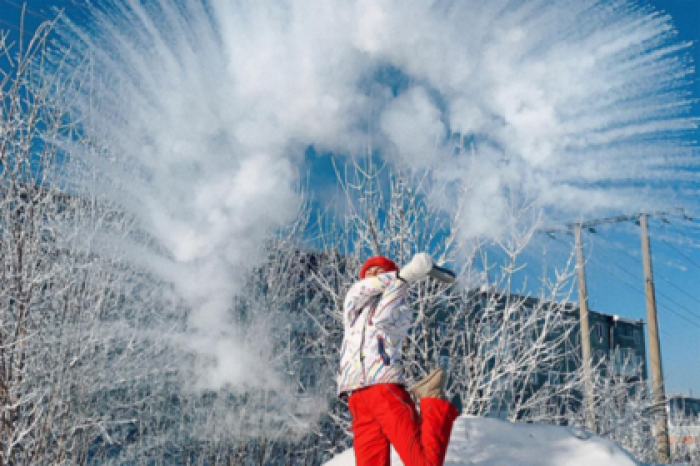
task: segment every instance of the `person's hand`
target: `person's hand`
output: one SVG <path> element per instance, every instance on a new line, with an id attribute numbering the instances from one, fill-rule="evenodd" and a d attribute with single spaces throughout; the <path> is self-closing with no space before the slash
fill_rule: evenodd
<path id="1" fill-rule="evenodd" d="M 409 284 L 416 282 L 427 277 L 433 266 L 433 259 L 426 253 L 419 253 L 414 256 L 410 262 L 400 269 L 398 276 Z"/>

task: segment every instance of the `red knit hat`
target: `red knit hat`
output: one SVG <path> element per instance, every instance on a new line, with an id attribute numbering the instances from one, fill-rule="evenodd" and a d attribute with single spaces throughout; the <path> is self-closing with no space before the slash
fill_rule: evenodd
<path id="1" fill-rule="evenodd" d="M 398 271 L 397 265 L 391 260 L 385 257 L 381 256 L 377 256 L 369 259 L 365 262 L 361 270 L 360 274 L 360 278 L 363 279 L 365 278 L 365 274 L 369 268 L 376 266 L 381 267 L 386 272 Z"/>

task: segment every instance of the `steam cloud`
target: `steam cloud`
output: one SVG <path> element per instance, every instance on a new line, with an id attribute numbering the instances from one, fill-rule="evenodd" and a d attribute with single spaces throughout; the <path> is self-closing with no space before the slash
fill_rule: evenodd
<path id="1" fill-rule="evenodd" d="M 192 306 L 192 347 L 222 361 L 206 379 L 208 385 L 237 384 L 251 372 L 234 362 L 249 359 L 231 344 L 225 315 L 246 271 L 258 261 L 257 250 L 266 233 L 289 223 L 298 208 L 297 179 L 307 146 L 343 154 L 358 153 L 372 141 L 382 157 L 420 169 L 433 166 L 435 181 L 455 185 L 466 198 L 465 237 L 498 234 L 512 197 L 532 200 L 553 215 L 568 216 L 651 205 L 664 195 L 679 195 L 664 185 L 689 182 L 698 163 L 690 147 L 681 144 L 683 133 L 696 127 L 688 116 L 687 80 L 692 68 L 667 16 L 626 1 L 565 0 L 415 1 L 396 0 L 204 1 L 122 1 L 96 9 L 88 26 L 74 27 L 72 38 L 91 61 L 96 84 L 79 105 L 88 117 L 86 125 L 113 161 L 112 175 L 123 188 L 118 200 L 140 217 L 146 229 L 167 247 L 171 260 L 163 271 Z M 455 141 L 466 149 L 454 152 Z M 650 189 L 640 196 L 640 184 Z"/>

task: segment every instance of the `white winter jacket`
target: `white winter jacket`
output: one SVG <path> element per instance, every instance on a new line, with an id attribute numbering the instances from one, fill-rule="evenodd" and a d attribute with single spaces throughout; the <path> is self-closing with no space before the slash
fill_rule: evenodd
<path id="1" fill-rule="evenodd" d="M 410 285 L 397 277 L 396 271 L 367 278 L 356 282 L 347 293 L 344 304 L 344 336 L 338 380 L 338 394 L 381 383 L 405 384 L 401 353 L 401 345 L 408 332 L 411 323 L 412 309 L 404 303 Z"/>

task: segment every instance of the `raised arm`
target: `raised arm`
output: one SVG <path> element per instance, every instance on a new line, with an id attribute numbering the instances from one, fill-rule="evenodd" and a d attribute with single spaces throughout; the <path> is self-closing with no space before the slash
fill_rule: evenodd
<path id="1" fill-rule="evenodd" d="M 402 314 L 412 308 L 409 306 L 405 305 L 405 297 L 411 284 L 427 277 L 433 265 L 431 257 L 425 253 L 419 253 L 414 256 L 412 260 L 397 273 L 397 279 L 390 283 L 389 287 L 384 291 L 375 311 L 372 317 L 372 323 L 380 328 L 383 327 L 395 326 L 401 321 L 401 326 L 405 325 L 405 320 L 401 318 Z"/>

